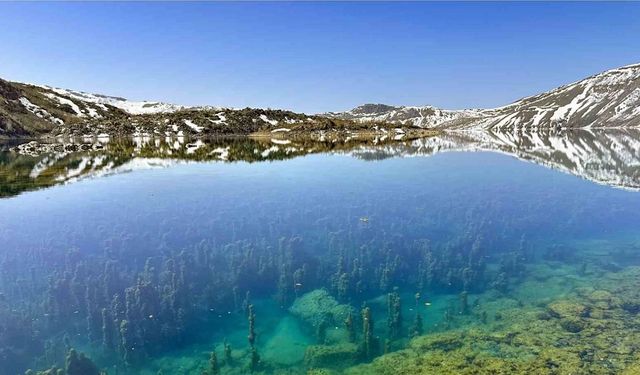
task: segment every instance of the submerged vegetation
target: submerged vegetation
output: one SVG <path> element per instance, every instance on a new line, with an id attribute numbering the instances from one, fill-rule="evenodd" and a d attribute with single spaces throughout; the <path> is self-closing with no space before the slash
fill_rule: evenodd
<path id="1" fill-rule="evenodd" d="M 570 282 L 572 287 L 565 296 L 544 300 L 519 301 L 512 296 L 497 296 L 487 292 L 484 302 L 473 309 L 478 316 L 487 311 L 493 312 L 489 322 L 476 322 L 472 325 L 419 337 L 412 340 L 405 349 L 379 357 L 370 363 L 350 368 L 344 373 L 351 375 L 362 374 L 595 374 L 636 374 L 640 366 L 640 361 L 637 356 L 640 333 L 637 329 L 640 267 L 635 266 L 621 272 L 604 272 L 600 269 L 592 271 L 587 275 L 579 276 L 564 267 L 559 271 L 554 271 L 543 265 L 535 271 L 548 273 L 539 281 L 530 281 L 516 288 L 521 293 L 531 292 L 529 288 L 552 287 L 559 281 Z"/>
<path id="2" fill-rule="evenodd" d="M 274 242 L 268 236 L 258 241 L 239 240 L 222 245 L 207 241 L 179 251 L 163 250 L 156 254 L 135 255 L 125 249 L 105 248 L 105 255 L 88 257 L 76 251 L 69 251 L 63 260 L 57 261 L 38 251 L 15 258 L 9 254 L 4 255 L 2 283 L 5 297 L 21 306 L 20 312 L 6 311 L 3 321 L 20 331 L 3 345 L 16 348 L 16 343 L 25 342 L 20 351 L 52 360 L 61 355 L 54 350 L 66 346 L 65 342 L 79 336 L 89 339 L 81 344 L 100 349 L 102 359 L 115 361 L 121 369 L 142 367 L 149 359 L 164 354 L 167 347 L 188 342 L 209 312 L 246 315 L 248 324 L 248 349 L 236 359 L 239 365 L 248 363 L 251 372 L 257 372 L 263 365 L 257 348 L 259 313 L 250 299 L 274 297 L 283 309 L 295 301 L 290 312 L 307 324 L 320 346 L 308 348 L 304 361 L 309 364 L 336 363 L 332 358 L 353 355 L 363 359 L 371 359 L 380 353 L 382 345 L 374 334 L 374 318 L 369 307 L 362 308 L 362 331 L 359 349 L 351 342 L 337 352 L 333 344 L 343 345 L 344 338 L 356 336 L 338 325 L 354 317 L 350 304 L 338 304 L 331 293 L 356 306 L 379 294 L 394 290 L 391 285 L 414 286 L 426 278 L 423 290 L 433 289 L 445 282 L 450 290 L 463 289 L 465 269 L 476 275 L 477 289 L 486 282 L 485 273 L 469 265 L 468 256 L 431 249 L 425 242 L 405 243 L 405 250 L 395 255 L 383 235 L 359 246 L 350 245 L 347 233 L 329 233 L 325 243 L 312 244 L 313 248 L 326 246 L 329 255 L 318 259 L 304 243 L 301 237 L 280 238 Z M 399 294 L 395 290 L 389 294 L 390 308 L 388 341 L 403 338 Z M 14 324 L 24 318 L 24 311 L 31 311 L 30 325 Z M 338 278 L 344 282 L 329 286 L 323 281 Z M 25 279 L 20 276 L 28 266 L 32 275 Z M 26 338 L 37 338 L 40 331 L 41 339 L 26 343 Z M 412 265 L 408 259 L 423 259 Z M 240 304 L 240 296 L 246 294 L 245 300 Z M 316 290 L 323 287 L 331 291 Z"/>
<path id="3" fill-rule="evenodd" d="M 636 333 L 625 333 L 634 324 L 638 311 L 639 267 L 613 273 L 597 262 L 577 267 L 552 248 L 535 260 L 524 239 L 514 251 L 502 252 L 494 263 L 487 263 L 489 242 L 469 233 L 437 246 L 428 240 L 374 232 L 363 227 L 340 231 L 326 230 L 326 235 L 307 239 L 300 236 L 278 237 L 273 230 L 254 240 L 204 240 L 178 250 L 164 244 L 150 254 L 113 239 L 98 253 L 86 254 L 72 248 L 63 256 L 52 256 L 51 249 L 43 248 L 20 253 L 4 252 L 0 263 L 3 307 L 0 322 L 3 367 L 11 374 L 21 374 L 28 368 L 40 369 L 42 374 L 147 373 L 151 371 L 212 374 L 275 373 L 288 367 L 296 372 L 364 374 L 469 373 L 614 373 L 634 362 Z M 303 357 L 286 364 L 286 359 L 274 359 L 276 333 L 266 325 L 290 316 L 296 320 L 281 329 L 299 331 L 307 342 Z M 171 358 L 176 350 L 211 343 L 208 354 L 186 356 L 192 363 L 182 372 L 158 359 Z M 528 290 L 560 282 L 566 285 L 567 295 L 543 298 L 527 296 Z M 91 353 L 92 361 L 71 348 L 80 347 Z M 234 332 L 244 326 L 245 343 Z M 229 334 L 233 336 L 233 346 L 224 337 Z"/>
<path id="4" fill-rule="evenodd" d="M 2 278 L 4 307 L 0 325 L 3 368 L 10 374 L 21 374 L 26 367 L 51 368 L 40 372 L 28 370 L 25 374 L 59 374 L 147 373 L 150 363 L 156 363 L 158 372 L 177 373 L 177 368 L 160 366 L 156 360 L 181 347 L 208 342 L 201 334 L 222 337 L 217 328 L 229 333 L 236 327 L 246 326 L 246 346 L 233 348 L 226 339 L 213 346 L 208 356 L 192 355 L 189 373 L 215 374 L 272 373 L 293 366 L 294 372 L 364 374 L 488 374 L 501 373 L 580 374 L 617 374 L 635 364 L 640 331 L 634 329 L 638 311 L 640 266 L 614 272 L 591 262 L 586 270 L 554 259 L 526 263 L 524 249 L 503 256 L 494 272 L 486 272 L 486 264 L 469 262 L 483 250 L 478 240 L 464 241 L 453 251 L 434 248 L 422 240 L 408 245 L 403 253 L 390 257 L 389 248 L 377 245 L 379 237 L 362 246 L 350 247 L 344 234 L 332 233 L 326 244 L 330 258 L 317 258 L 307 252 L 300 237 L 282 238 L 275 243 L 239 241 L 220 246 L 205 242 L 177 253 L 166 249 L 145 259 L 136 254 L 133 262 L 124 263 L 117 249 L 105 248 L 106 258 L 70 251 L 60 261 L 32 252 L 25 260 L 4 255 Z M 293 315 L 309 340 L 303 360 L 287 366 L 264 358 L 259 352 L 267 350 L 264 321 L 275 308 L 279 316 Z M 90 351 L 101 368 L 71 347 L 80 345 Z M 560 283 L 565 293 L 538 295 L 540 289 L 555 288 Z M 509 281 L 507 288 L 497 287 L 496 281 L 505 276 Z M 19 277 L 27 263 L 32 268 L 27 277 Z M 473 284 L 465 281 L 468 274 L 476 274 Z M 336 279 L 338 273 L 344 283 L 323 282 Z M 402 314 L 408 311 L 415 315 L 409 321 Z M 44 279 L 46 268 L 53 271 Z M 413 268 L 409 260 L 418 259 Z M 135 272 L 135 263 L 143 267 Z"/>
<path id="5" fill-rule="evenodd" d="M 249 164 L 236 165 L 227 177 L 217 169 L 205 186 L 196 185 L 172 195 L 167 180 L 153 179 L 152 184 L 164 184 L 161 197 L 151 184 L 116 205 L 104 198 L 103 191 L 119 194 L 124 185 L 103 185 L 74 218 L 56 213 L 55 223 L 15 218 L 22 226 L 9 225 L 9 217 L 0 217 L 0 345 L 0 367 L 7 375 L 180 374 L 490 374 L 501 373 L 580 374 L 618 374 L 638 368 L 640 265 L 640 245 L 634 237 L 615 238 L 610 232 L 636 234 L 634 225 L 640 217 L 627 195 L 607 195 L 607 212 L 591 197 L 603 195 L 600 190 L 579 201 L 569 187 L 531 184 L 509 192 L 498 178 L 493 184 L 457 186 L 454 194 L 448 181 L 430 185 L 422 170 L 407 176 L 399 160 L 375 176 L 370 170 L 357 174 L 338 161 L 329 168 L 342 168 L 343 183 L 338 183 L 315 164 L 297 164 L 295 185 L 284 171 L 272 181 L 262 175 L 276 172 Z M 104 165 L 123 166 L 134 154 L 153 159 L 170 151 L 188 160 L 221 160 L 216 149 L 226 149 L 225 160 L 257 160 L 290 158 L 299 154 L 271 148 L 278 143 L 257 139 L 239 139 L 222 143 L 201 143 L 196 148 L 118 141 L 79 153 L 71 152 L 55 159 L 35 177 L 33 159 L 26 150 L 6 163 L 17 175 L 34 179 L 47 175 L 74 178 L 89 173 L 101 154 Z M 344 143 L 292 141 L 286 145 L 303 152 L 343 149 Z M 0 201 L 8 212 L 21 212 L 10 204 L 39 194 Z M 594 233 L 605 236 L 604 244 L 582 241 Z M 538 192 L 541 185 L 549 201 L 527 199 Z M 70 202 L 51 202 L 52 210 L 61 210 Z M 63 189 L 50 189 L 52 198 Z"/>

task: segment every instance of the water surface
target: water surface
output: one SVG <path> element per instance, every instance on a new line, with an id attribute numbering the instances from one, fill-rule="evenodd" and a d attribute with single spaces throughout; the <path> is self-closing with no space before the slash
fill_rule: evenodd
<path id="1" fill-rule="evenodd" d="M 423 140 L 342 144 L 273 140 L 216 140 L 211 142 L 119 141 L 99 146 L 57 145 L 45 151 L 1 152 L 0 244 L 0 366 L 7 375 L 64 366 L 69 348 L 82 352 L 109 374 L 190 374 L 213 373 L 211 351 L 221 374 L 264 373 L 417 373 L 493 373 L 498 370 L 514 373 L 616 373 L 633 371 L 640 334 L 635 321 L 639 309 L 640 202 L 636 134 L 616 132 L 568 134 L 450 134 Z"/>

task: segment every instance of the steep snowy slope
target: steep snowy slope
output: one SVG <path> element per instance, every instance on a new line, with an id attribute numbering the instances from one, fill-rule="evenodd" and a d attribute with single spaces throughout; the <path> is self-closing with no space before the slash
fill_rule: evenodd
<path id="1" fill-rule="evenodd" d="M 504 107 L 494 109 L 495 114 L 477 123 L 479 127 L 495 129 L 528 128 L 530 129 L 554 127 L 580 128 L 599 127 L 619 127 L 640 126 L 640 63 L 607 71 L 545 93 L 523 99 Z"/>
<path id="2" fill-rule="evenodd" d="M 429 106 L 419 107 L 390 106 L 382 104 L 367 104 L 345 112 L 326 114 L 327 116 L 361 121 L 382 120 L 397 123 L 411 123 L 418 126 L 425 127 L 468 129 L 537 129 L 560 128 L 587 128 L 598 127 L 605 128 L 640 127 L 640 63 L 610 70 L 571 84 L 563 86 L 545 93 L 525 98 L 503 107 L 480 110 L 445 110 Z"/>

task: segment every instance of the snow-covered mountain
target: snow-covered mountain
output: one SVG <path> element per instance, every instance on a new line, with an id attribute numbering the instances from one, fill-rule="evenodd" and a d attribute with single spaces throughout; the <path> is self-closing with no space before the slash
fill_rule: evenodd
<path id="1" fill-rule="evenodd" d="M 475 123 L 473 126 L 492 129 L 530 129 L 556 127 L 577 128 L 608 127 L 640 127 L 640 63 L 604 72 L 542 94 L 522 99 L 505 107 L 494 109 L 492 115 Z"/>
<path id="2" fill-rule="evenodd" d="M 214 107 L 210 106 L 190 107 L 158 102 L 144 102 L 131 101 L 121 98 L 57 88 L 5 81 L 0 79 L 0 138 L 5 138 L 46 136 L 59 137 L 154 135 L 166 137 L 180 136 L 245 135 L 256 133 L 329 131 L 338 133 L 347 131 L 391 129 L 398 126 L 387 124 L 376 124 L 375 128 L 366 124 L 350 120 L 342 120 L 282 110 L 245 108 L 241 109 Z"/>
<path id="3" fill-rule="evenodd" d="M 115 97 L 87 93 L 45 86 L 32 85 L 23 83 L 5 81 L 0 79 L 0 136 L 10 137 L 39 135 L 51 132 L 57 133 L 63 132 L 76 124 L 106 122 L 118 118 L 126 118 L 139 115 L 173 113 L 186 107 L 156 102 L 137 102 Z"/>
<path id="4" fill-rule="evenodd" d="M 525 129 L 574 128 L 605 128 L 640 127 L 640 63 L 607 71 L 544 93 L 522 99 L 503 107 L 480 110 L 444 110 L 429 106 L 419 107 L 399 107 L 380 104 L 367 104 L 345 112 L 325 114 L 328 116 L 363 121 L 377 121 L 381 120 L 404 124 L 409 123 L 423 127 L 470 129 Z"/>
<path id="5" fill-rule="evenodd" d="M 522 129 L 530 130 L 568 128 L 619 128 L 640 127 L 640 63 L 610 70 L 538 95 L 525 98 L 505 106 L 491 109 L 446 110 L 428 106 L 392 106 L 381 104 L 366 104 L 345 112 L 336 112 L 314 115 L 267 109 L 238 109 L 211 107 L 189 107 L 159 102 L 131 101 L 121 98 L 56 88 L 0 80 L 0 137 L 7 138 L 47 135 L 60 136 L 156 134 L 163 136 L 241 134 L 279 130 L 290 131 L 362 130 L 377 131 L 382 127 L 411 127 L 449 129 L 484 129 L 499 130 Z"/>
<path id="6" fill-rule="evenodd" d="M 329 117 L 361 121 L 364 122 L 389 122 L 406 125 L 412 125 L 427 128 L 434 128 L 439 126 L 444 123 L 463 118 L 478 118 L 483 117 L 483 110 L 445 110 L 430 106 L 392 106 L 381 104 L 365 104 L 345 112 L 333 112 L 322 114 Z"/>

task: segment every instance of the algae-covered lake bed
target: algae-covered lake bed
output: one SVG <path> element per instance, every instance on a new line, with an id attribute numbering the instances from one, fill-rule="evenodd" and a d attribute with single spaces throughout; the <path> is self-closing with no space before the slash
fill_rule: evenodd
<path id="1" fill-rule="evenodd" d="M 0 375 L 55 374 L 62 368 L 67 375 L 272 374 L 640 374 L 640 181 L 637 134 L 611 132 L 531 135 L 446 133 L 423 139 L 320 141 L 276 139 L 159 140 L 149 139 L 112 140 L 103 144 L 64 144 L 0 148 Z M 611 152 L 597 154 L 598 144 L 618 144 Z"/>

